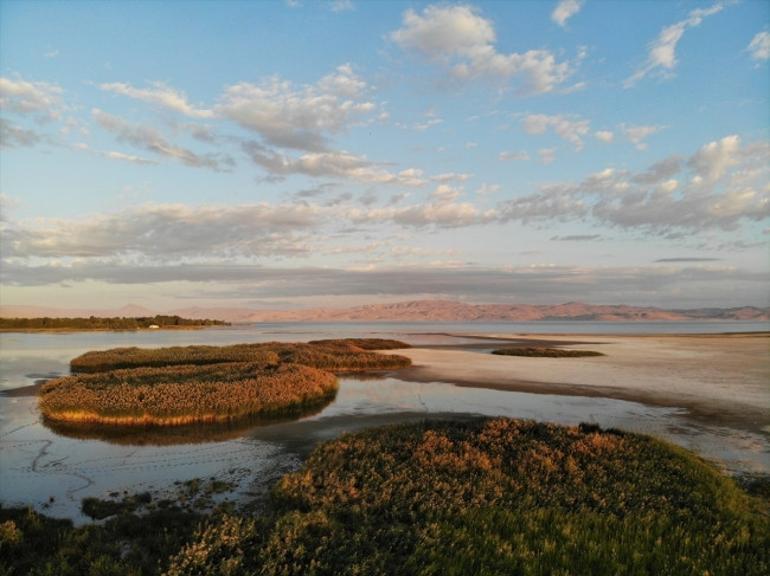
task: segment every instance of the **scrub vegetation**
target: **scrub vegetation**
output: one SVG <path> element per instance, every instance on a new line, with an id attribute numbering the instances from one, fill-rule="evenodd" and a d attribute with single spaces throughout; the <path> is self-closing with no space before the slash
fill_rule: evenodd
<path id="1" fill-rule="evenodd" d="M 167 575 L 220 574 L 240 575 L 361 574 L 516 574 L 539 575 L 562 574 L 726 574 L 757 575 L 770 573 L 770 524 L 764 504 L 742 492 L 734 482 L 690 453 L 648 437 L 589 426 L 565 427 L 506 419 L 483 419 L 467 422 L 438 422 L 395 427 L 344 436 L 317 448 L 301 471 L 283 477 L 274 490 L 275 516 L 269 520 L 231 516 L 204 524 L 193 541 L 171 560 Z"/>
<path id="2" fill-rule="evenodd" d="M 512 347 L 493 350 L 491 354 L 510 356 L 535 357 L 561 358 L 590 357 L 605 356 L 600 352 L 585 350 L 579 350 L 555 348 L 535 347 Z"/>
<path id="3" fill-rule="evenodd" d="M 224 423 L 256 416 L 277 416 L 301 412 L 328 401 L 337 391 L 336 373 L 398 369 L 410 365 L 410 360 L 404 356 L 378 354 L 369 349 L 403 347 L 407 345 L 393 340 L 361 340 L 349 339 L 302 343 L 281 343 L 277 342 L 223 346 L 193 346 L 152 349 L 124 348 L 88 352 L 71 361 L 72 376 L 51 380 L 42 387 L 39 398 L 40 409 L 47 421 L 54 423 L 104 424 L 112 426 L 178 426 L 205 423 Z"/>
<path id="4" fill-rule="evenodd" d="M 291 343 L 275 342 L 221 346 L 201 346 L 171 347 L 154 349 L 122 348 L 88 352 L 73 359 L 69 364 L 73 373 L 86 373 L 101 372 L 123 368 L 133 368 L 181 365 L 201 365 L 231 362 L 276 362 L 295 363 L 335 371 L 346 372 L 364 370 L 389 370 L 409 366 L 410 359 L 395 355 L 382 355 L 371 351 L 371 339 L 350 339 L 319 341 L 312 343 Z M 383 347 L 378 349 L 405 348 L 409 346 L 393 340 L 376 341 Z"/>
<path id="5" fill-rule="evenodd" d="M 147 329 L 153 326 L 160 328 L 190 328 L 231 325 L 229 323 L 217 320 L 203 319 L 188 319 L 177 316 L 157 315 L 152 317 L 122 317 L 100 318 L 96 317 L 56 318 L 49 317 L 29 318 L 0 318 L 0 331 L 57 330 L 132 330 Z"/>
<path id="6" fill-rule="evenodd" d="M 499 418 L 425 422 L 349 434 L 317 447 L 300 471 L 284 476 L 273 489 L 269 503 L 256 514 L 225 507 L 205 517 L 193 530 L 197 517 L 180 509 L 151 512 L 142 518 L 127 512 L 111 518 L 104 524 L 73 528 L 68 522 L 48 519 L 33 512 L 0 509 L 0 574 L 164 574 L 168 576 L 217 575 L 346 575 L 584 574 L 763 575 L 770 572 L 770 524 L 767 501 L 748 495 L 732 480 L 692 454 L 649 437 L 586 425 L 567 427 Z"/>
<path id="7" fill-rule="evenodd" d="M 232 421 L 252 415 L 281 414 L 320 402 L 336 392 L 338 379 L 332 373 L 301 365 L 266 365 L 262 363 L 228 363 L 209 366 L 175 366 L 163 368 L 144 368 L 78 375 L 51 380 L 42 387 L 38 404 L 45 418 L 58 421 L 123 425 L 181 425 Z"/>

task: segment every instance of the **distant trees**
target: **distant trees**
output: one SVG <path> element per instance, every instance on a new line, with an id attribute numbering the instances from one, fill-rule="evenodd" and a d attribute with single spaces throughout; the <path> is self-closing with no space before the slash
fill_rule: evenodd
<path id="1" fill-rule="evenodd" d="M 60 329 L 83 330 L 128 330 L 147 329 L 154 325 L 161 328 L 170 327 L 224 326 L 230 324 L 222 321 L 209 319 L 188 319 L 175 315 L 158 315 L 151 317 L 121 317 L 101 318 L 93 316 L 78 318 L 54 318 L 50 317 L 32 318 L 0 318 L 0 330 L 53 330 Z"/>

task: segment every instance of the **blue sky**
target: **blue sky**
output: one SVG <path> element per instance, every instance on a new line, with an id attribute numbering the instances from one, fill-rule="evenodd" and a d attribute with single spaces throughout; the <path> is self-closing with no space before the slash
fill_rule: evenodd
<path id="1" fill-rule="evenodd" d="M 563 2 L 426 3 L 370 2 L 0 2 L 2 257 L 2 303 L 106 307 L 132 302 L 162 310 L 191 305 L 256 306 L 313 306 L 442 297 L 479 302 L 549 303 L 570 300 L 667 306 L 768 305 L 770 272 L 769 94 L 770 6 L 767 2 Z"/>

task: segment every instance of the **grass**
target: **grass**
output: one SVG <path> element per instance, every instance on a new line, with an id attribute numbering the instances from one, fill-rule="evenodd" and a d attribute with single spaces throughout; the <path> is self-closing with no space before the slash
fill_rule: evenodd
<path id="1" fill-rule="evenodd" d="M 467 422 L 429 422 L 348 435 L 317 448 L 300 472 L 284 476 L 273 491 L 274 513 L 270 520 L 234 516 L 209 522 L 199 529 L 193 541 L 172 559 L 167 575 L 219 574 L 242 575 L 418 574 L 422 575 L 507 574 L 545 575 L 556 574 L 725 574 L 758 575 L 770 572 L 770 522 L 758 504 L 732 481 L 690 453 L 645 436 L 600 430 L 595 426 L 564 427 L 505 419 L 483 419 Z"/>
<path id="2" fill-rule="evenodd" d="M 518 420 L 480 418 L 459 422 L 437 421 L 383 428 L 343 436 L 316 448 L 300 471 L 284 476 L 274 488 L 268 506 L 255 516 L 223 509 L 208 516 L 195 528 L 197 516 L 172 508 L 142 518 L 124 512 L 100 525 L 79 527 L 22 510 L 0 510 L 0 574 L 84 574 L 103 576 L 110 574 L 185 576 L 202 575 L 466 575 L 636 574 L 761 576 L 770 572 L 770 523 L 765 502 L 749 495 L 712 466 L 688 452 L 648 437 L 585 425 L 565 427 Z"/>
<path id="3" fill-rule="evenodd" d="M 404 349 L 411 348 L 411 345 L 397 340 L 376 338 L 347 338 L 345 339 L 330 339 L 310 341 L 308 344 L 326 346 L 352 346 L 364 350 L 383 350 Z"/>
<path id="4" fill-rule="evenodd" d="M 334 395 L 337 388 L 335 373 L 392 370 L 410 365 L 411 361 L 404 356 L 379 354 L 369 349 L 403 347 L 408 345 L 397 341 L 378 339 L 321 340 L 313 343 L 286 343 L 276 342 L 222 346 L 195 346 L 146 349 L 133 347 L 88 352 L 70 361 L 73 376 L 51 380 L 42 387 L 38 400 L 41 411 L 48 424 L 108 425 L 114 427 L 151 426 L 186 426 L 202 423 L 228 423 L 249 417 L 277 416 L 298 412 L 322 403 Z"/>
<path id="5" fill-rule="evenodd" d="M 70 365 L 72 373 L 94 373 L 126 368 L 139 368 L 181 365 L 203 365 L 234 362 L 293 363 L 339 372 L 347 372 L 397 369 L 410 365 L 410 360 L 404 356 L 378 354 L 356 344 L 360 341 L 364 347 L 375 341 L 384 345 L 404 347 L 403 343 L 387 340 L 350 340 L 321 341 L 312 343 L 293 343 L 273 342 L 254 344 L 241 344 L 225 346 L 195 346 L 146 349 L 133 347 L 88 352 L 71 360 Z"/>
<path id="6" fill-rule="evenodd" d="M 512 347 L 493 350 L 491 354 L 510 356 L 535 357 L 561 358 L 566 357 L 574 358 L 575 357 L 591 357 L 604 356 L 603 353 L 594 351 L 538 347 Z"/>
<path id="7" fill-rule="evenodd" d="M 278 363 L 278 356 L 255 344 L 239 344 L 228 346 L 202 346 L 170 347 L 154 349 L 146 349 L 135 347 L 109 349 L 109 350 L 88 352 L 71 360 L 70 366 L 72 373 L 90 373 L 110 371 L 118 369 L 160 367 L 183 365 L 202 365 L 239 362 L 262 363 Z"/>
<path id="8" fill-rule="evenodd" d="M 86 515 L 95 520 L 101 520 L 115 515 L 134 512 L 139 508 L 150 503 L 152 499 L 150 492 L 144 492 L 144 493 L 128 496 L 120 500 L 114 500 L 102 499 L 91 497 L 83 498 L 81 506 L 82 512 Z"/>
<path id="9" fill-rule="evenodd" d="M 201 515 L 172 507 L 140 516 L 128 513 L 118 514 L 104 523 L 74 527 L 70 521 L 50 518 L 25 508 L 4 508 L 0 505 L 0 574 L 4 576 L 141 576 L 158 574 L 167 558 L 192 537 L 195 528 L 201 519 Z"/>
<path id="10" fill-rule="evenodd" d="M 49 381 L 42 387 L 39 398 L 40 410 L 46 419 L 61 422 L 95 423 L 122 426 L 142 425 L 175 426 L 203 423 L 228 422 L 254 415 L 279 414 L 321 402 L 337 390 L 337 379 L 332 373 L 301 365 L 267 365 L 260 363 L 229 363 L 210 366 L 177 366 L 114 371 L 94 374 L 82 374 Z"/>

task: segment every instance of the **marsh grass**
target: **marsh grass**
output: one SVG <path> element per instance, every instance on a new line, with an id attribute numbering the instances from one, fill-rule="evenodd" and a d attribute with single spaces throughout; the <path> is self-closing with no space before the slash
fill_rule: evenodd
<path id="1" fill-rule="evenodd" d="M 205 523 L 192 542 L 172 559 L 167 575 L 219 574 L 242 575 L 419 574 L 423 575 L 508 574 L 586 574 L 765 575 L 770 569 L 770 521 L 757 509 L 756 502 L 732 481 L 690 453 L 648 437 L 592 427 L 565 427 L 506 419 L 481 419 L 467 422 L 428 422 L 347 435 L 318 447 L 299 472 L 283 476 L 273 491 L 274 516 L 268 525 L 256 518 L 230 517 Z"/>
<path id="2" fill-rule="evenodd" d="M 579 350 L 555 348 L 535 347 L 512 347 L 493 350 L 491 354 L 510 356 L 535 357 L 562 358 L 589 357 L 605 356 L 603 353 L 589 350 Z"/>
<path id="3" fill-rule="evenodd" d="M 118 348 L 101 351 L 90 351 L 69 361 L 72 373 L 89 373 L 102 372 L 120 369 L 162 367 L 184 365 L 194 365 L 198 366 L 211 364 L 240 362 L 274 364 L 278 363 L 277 356 L 257 344 L 240 344 L 228 346 L 201 346 L 171 347 L 152 349 L 145 349 L 136 347 Z"/>
<path id="4" fill-rule="evenodd" d="M 195 346 L 146 349 L 133 347 L 88 352 L 71 360 L 70 365 L 72 373 L 94 373 L 129 368 L 142 368 L 243 362 L 256 363 L 294 363 L 337 372 L 350 372 L 376 370 L 392 370 L 409 366 L 411 361 L 403 356 L 377 354 L 356 344 L 356 339 L 346 340 L 321 341 L 314 343 L 295 343 L 273 342 L 254 344 L 241 344 L 225 346 Z M 404 347 L 402 342 L 372 339 L 384 345 Z M 364 346 L 371 345 L 369 340 L 361 340 Z"/>
<path id="5" fill-rule="evenodd" d="M 300 471 L 286 475 L 277 483 L 266 506 L 257 514 L 236 513 L 227 505 L 204 517 L 163 501 L 145 516 L 122 512 L 100 524 L 79 527 L 23 509 L 0 509 L 0 575 L 90 576 L 163 574 L 167 576 L 376 575 L 596 575 L 639 574 L 760 576 L 770 572 L 770 523 L 764 503 L 742 491 L 735 482 L 689 452 L 645 436 L 590 426 L 568 427 L 501 418 L 427 422 L 351 433 L 317 447 Z M 190 495 L 220 489 L 195 480 L 180 487 Z"/>
<path id="6" fill-rule="evenodd" d="M 336 392 L 338 383 L 335 374 L 302 365 L 267 365 L 260 363 L 229 363 L 201 367 L 189 366 L 124 370 L 93 374 L 82 374 L 48 381 L 41 389 L 39 406 L 44 418 L 55 421 L 108 424 L 118 426 L 181 426 L 197 423 L 229 422 L 253 415 L 277 415 L 320 402 Z"/>

